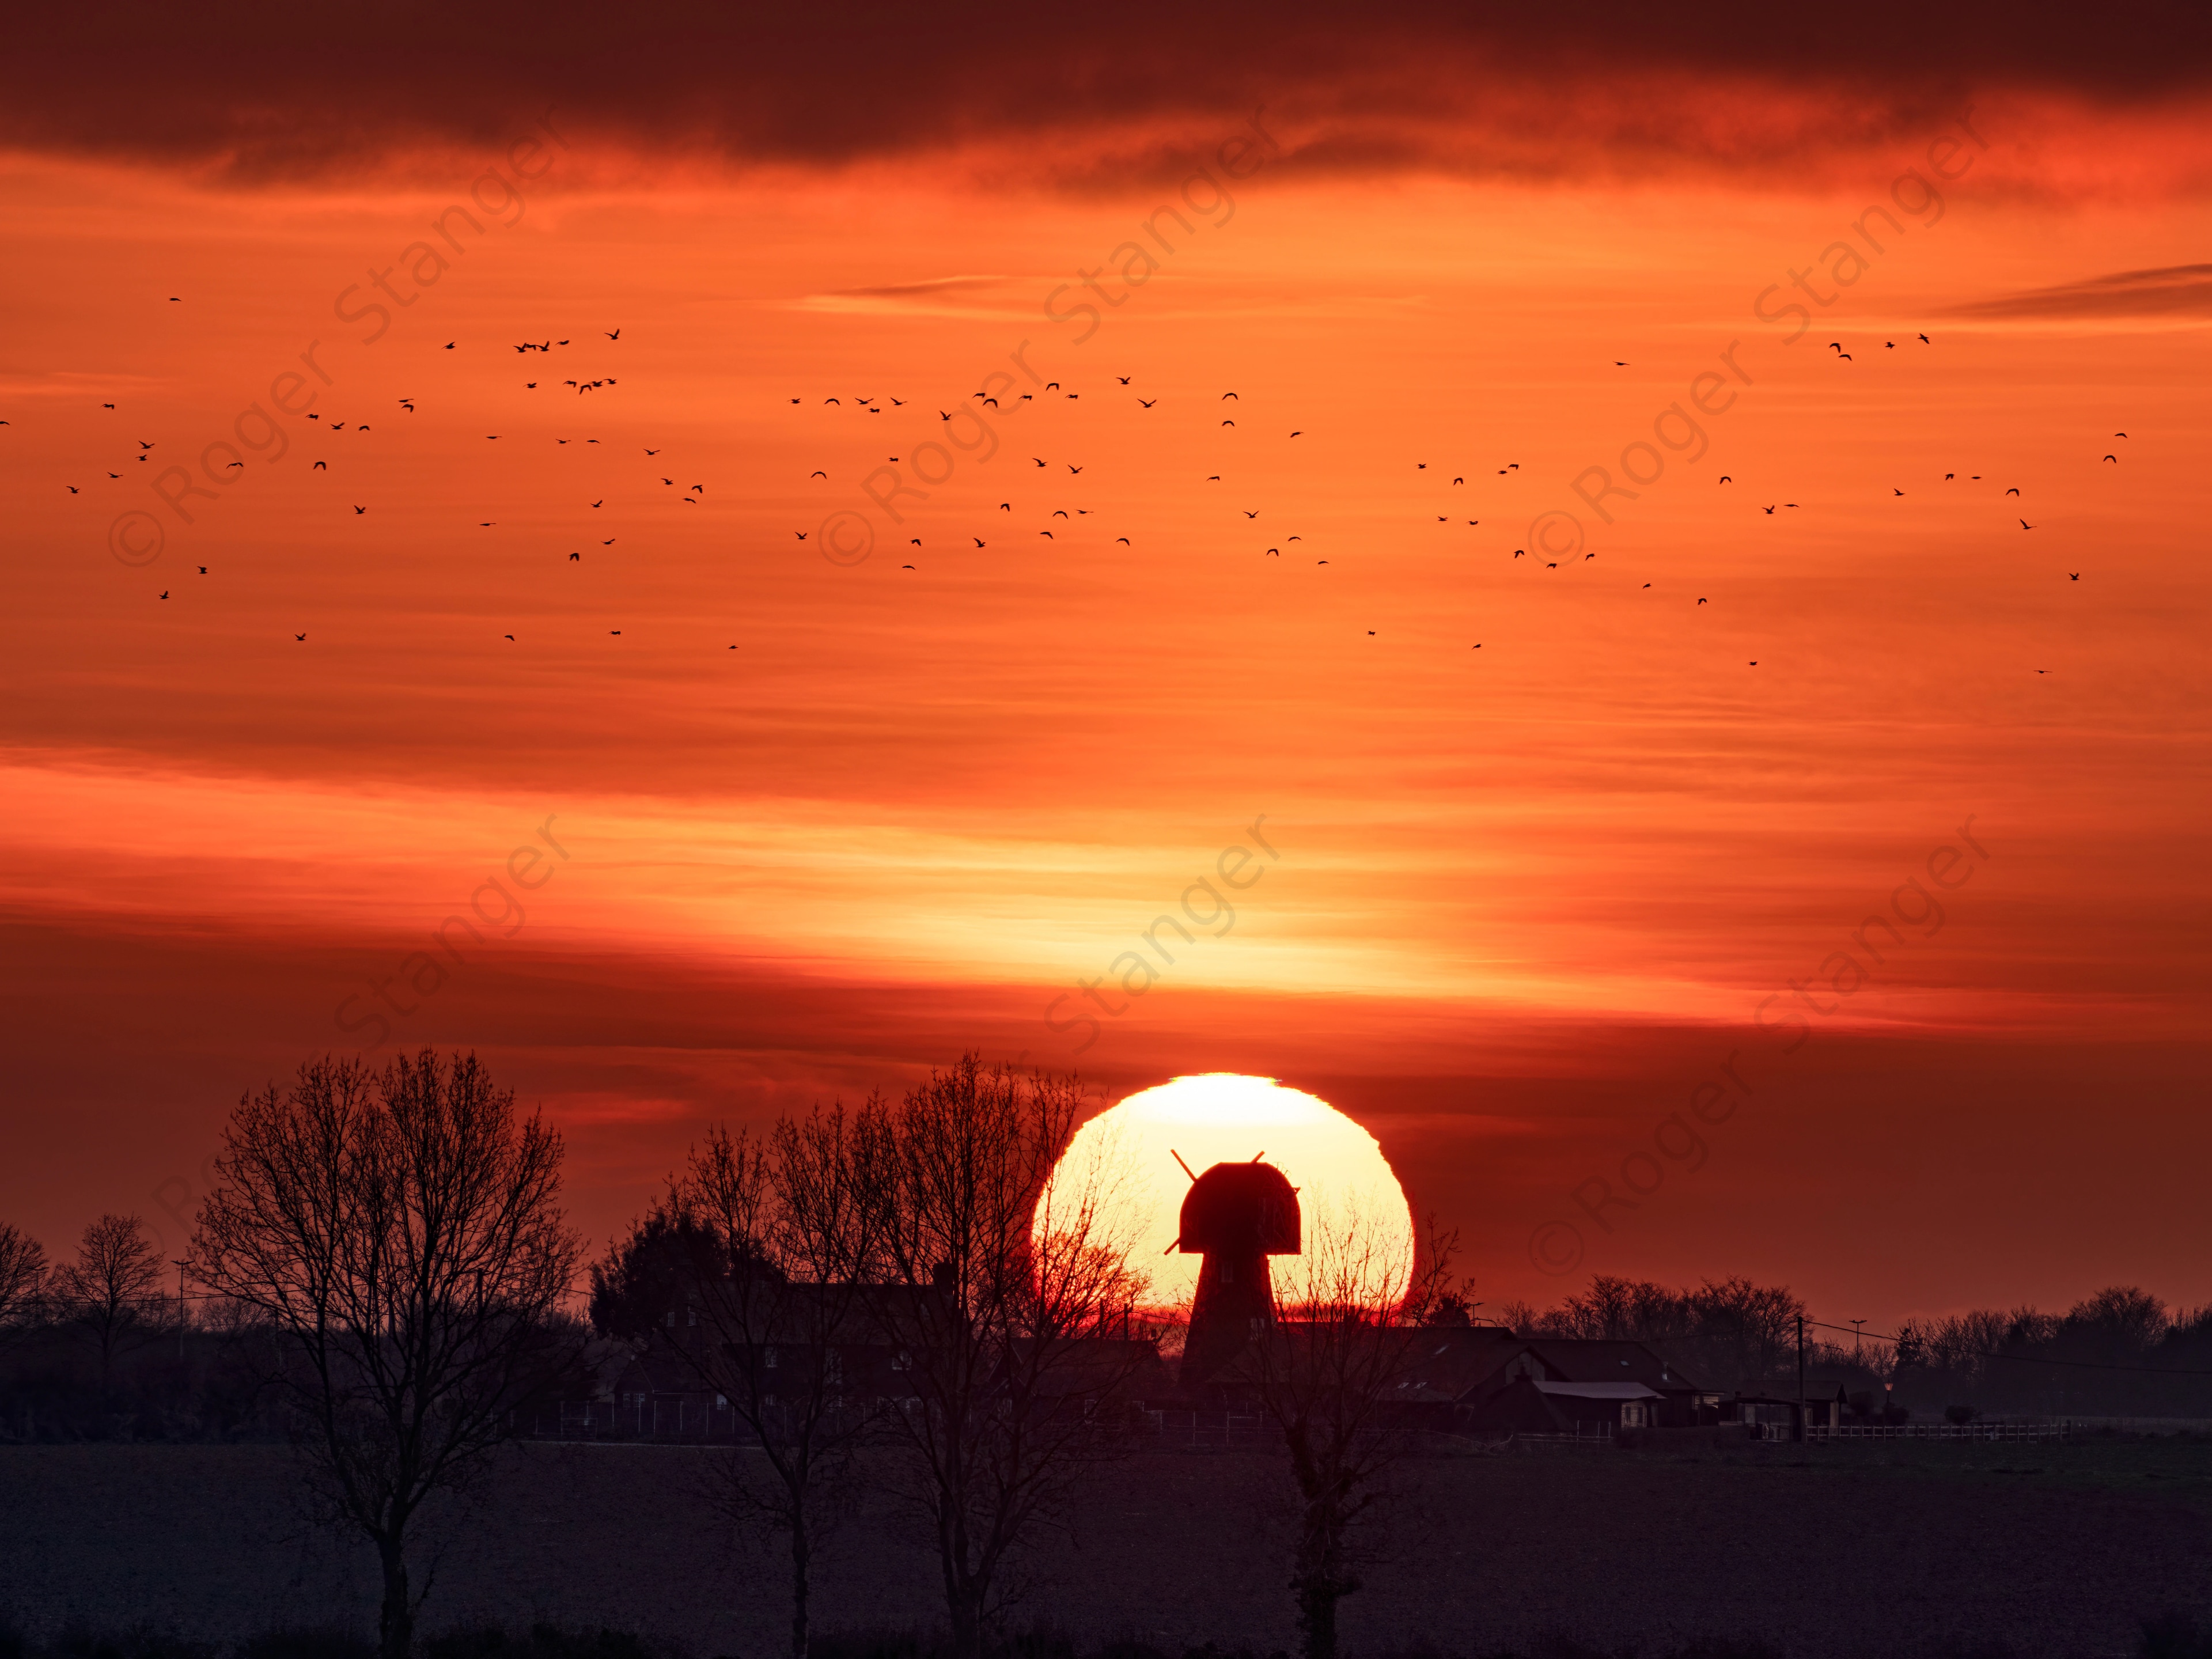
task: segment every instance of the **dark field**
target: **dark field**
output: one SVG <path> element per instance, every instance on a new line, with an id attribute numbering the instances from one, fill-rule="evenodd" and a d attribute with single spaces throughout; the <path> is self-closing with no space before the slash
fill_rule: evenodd
<path id="1" fill-rule="evenodd" d="M 1762 1638 L 1793 1656 L 2132 1654 L 2142 1618 L 2166 1610 L 2212 1614 L 2212 1443 L 2156 1440 L 2061 1445 L 1882 1444 L 1443 1457 L 1410 1466 L 1382 1553 L 1346 1608 L 1345 1641 L 1354 1655 L 1422 1647 L 1474 1656 L 1554 1633 L 1657 1653 L 1695 1638 Z M 75 1621 L 229 1638 L 281 1626 L 374 1625 L 375 1573 L 367 1553 L 337 1547 L 304 1519 L 280 1448 L 89 1445 L 0 1448 L 0 1610 L 34 1637 Z M 536 1445 L 514 1456 L 468 1515 L 447 1524 L 424 1626 L 545 1622 L 635 1630 L 704 1654 L 775 1659 L 787 1619 L 780 1556 L 734 1540 L 697 1492 L 707 1455 L 677 1448 Z M 1049 1623 L 1087 1648 L 1127 1635 L 1162 1645 L 1294 1647 L 1279 1530 L 1268 1514 L 1275 1465 L 1260 1455 L 1147 1455 L 1121 1465 L 1036 1559 L 1017 1620 Z M 886 1499 L 876 1498 L 832 1542 L 816 1583 L 817 1629 L 927 1626 L 937 1609 L 931 1565 Z"/>

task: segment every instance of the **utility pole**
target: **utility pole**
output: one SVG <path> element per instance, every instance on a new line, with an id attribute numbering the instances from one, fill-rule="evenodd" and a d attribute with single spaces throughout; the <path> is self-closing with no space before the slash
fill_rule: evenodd
<path id="1" fill-rule="evenodd" d="M 185 1288 L 185 1271 L 189 1259 L 173 1259 L 173 1264 L 178 1267 L 179 1274 L 179 1358 L 180 1363 L 185 1359 L 185 1339 L 187 1318 L 187 1309 Z"/>
<path id="2" fill-rule="evenodd" d="M 1862 1317 L 1850 1320 L 1854 1328 L 1854 1363 L 1855 1366 L 1860 1363 L 1863 1326 L 1867 1321 Z"/>
<path id="3" fill-rule="evenodd" d="M 1796 1438 L 1802 1443 L 1806 1439 L 1807 1419 L 1804 1318 L 1800 1315 L 1796 1319 L 1797 1367 L 1797 1392 L 1798 1395 Z"/>

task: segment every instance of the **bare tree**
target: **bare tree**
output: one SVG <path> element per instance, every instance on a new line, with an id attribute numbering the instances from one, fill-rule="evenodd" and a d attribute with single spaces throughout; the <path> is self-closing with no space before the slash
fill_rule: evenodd
<path id="1" fill-rule="evenodd" d="M 1388 1496 L 1391 1470 L 1418 1444 L 1419 1428 L 1399 1402 L 1400 1392 L 1426 1351 L 1420 1330 L 1448 1291 L 1455 1239 L 1431 1233 L 1419 1250 L 1352 1204 L 1308 1219 L 1303 1255 L 1285 1260 L 1291 1282 L 1278 1324 L 1252 1344 L 1231 1373 L 1255 1395 L 1266 1417 L 1283 1436 L 1288 1474 L 1299 1504 L 1291 1580 L 1306 1659 L 1334 1659 L 1339 1601 L 1361 1587 L 1357 1568 L 1366 1552 L 1363 1534 Z"/>
<path id="2" fill-rule="evenodd" d="M 11 1224 L 0 1224 L 0 1344 L 6 1344 L 42 1320 L 46 1312 L 49 1272 L 45 1250 L 37 1240 Z"/>
<path id="3" fill-rule="evenodd" d="M 1795 1348 L 1796 1322 L 1808 1312 L 1805 1303 L 1784 1286 L 1758 1286 L 1741 1276 L 1732 1276 L 1718 1280 L 1708 1279 L 1687 1296 L 1698 1340 L 1694 1350 L 1709 1382 L 1732 1372 L 1740 1389 L 1788 1374 Z"/>
<path id="4" fill-rule="evenodd" d="M 357 1529 L 377 1548 L 384 1579 L 380 1627 L 383 1659 L 405 1659 L 420 1597 L 410 1597 L 408 1529 L 434 1495 L 459 1488 L 508 1435 L 511 1411 L 555 1375 L 569 1354 L 556 1321 L 580 1248 L 558 1207 L 562 1140 L 538 1116 L 518 1120 L 511 1091 L 498 1090 L 472 1054 L 443 1066 L 428 1048 L 373 1076 L 358 1060 L 303 1063 L 291 1088 L 243 1097 L 227 1127 L 216 1190 L 204 1203 L 190 1260 L 198 1279 L 262 1317 L 289 1356 L 276 1378 L 289 1401 L 313 1489 L 337 1522 Z"/>
<path id="5" fill-rule="evenodd" d="M 82 1329 L 99 1353 L 100 1392 L 104 1400 L 110 1393 L 114 1360 L 120 1352 L 146 1338 L 157 1316 L 161 1259 L 140 1217 L 107 1213 L 86 1226 L 76 1260 L 62 1267 L 55 1276 L 56 1288 L 70 1319 Z"/>
<path id="6" fill-rule="evenodd" d="M 856 1460 L 890 1377 L 881 1375 L 873 1303 L 887 1292 L 866 1279 L 878 1258 L 878 1213 L 863 1200 L 856 1149 L 881 1136 L 882 1105 L 872 1099 L 849 1120 L 842 1106 L 777 1122 L 765 1141 L 719 1129 L 694 1148 L 671 1201 L 705 1246 L 688 1285 L 699 1322 L 699 1340 L 678 1347 L 702 1378 L 726 1400 L 757 1441 L 767 1478 L 754 1477 L 745 1452 L 732 1455 L 724 1491 L 736 1513 L 761 1517 L 788 1540 L 792 1595 L 791 1654 L 805 1659 L 809 1640 L 809 1589 L 813 1551 L 849 1497 Z"/>
<path id="7" fill-rule="evenodd" d="M 1522 1305 L 1512 1322 L 1526 1334 L 1644 1342 L 1711 1382 L 1735 1389 L 1757 1389 L 1794 1370 L 1796 1319 L 1806 1312 L 1804 1303 L 1784 1286 L 1759 1286 L 1740 1276 L 1705 1280 L 1696 1289 L 1674 1289 L 1655 1283 L 1596 1274 L 1587 1291 L 1569 1296 L 1555 1310 L 1539 1315 Z"/>
<path id="8" fill-rule="evenodd" d="M 1119 1170 L 1109 1148 L 1085 1154 L 1085 1167 L 1054 1172 L 1075 1126 L 1082 1099 L 1075 1081 L 984 1068 L 972 1054 L 908 1092 L 862 1149 L 864 1191 L 885 1275 L 908 1294 L 878 1297 L 869 1304 L 904 1382 L 901 1407 L 883 1419 L 915 1480 L 910 1490 L 933 1526 L 956 1659 L 973 1659 L 1008 1594 L 1020 1549 L 1055 1517 L 1081 1474 L 1122 1448 L 1119 1395 L 1148 1349 L 1102 1335 L 1139 1291 L 1117 1215 Z"/>

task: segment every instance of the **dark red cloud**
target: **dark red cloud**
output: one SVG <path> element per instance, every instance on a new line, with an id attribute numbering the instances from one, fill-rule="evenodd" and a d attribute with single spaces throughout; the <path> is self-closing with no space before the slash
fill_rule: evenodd
<path id="1" fill-rule="evenodd" d="M 207 10 L 137 3 L 41 9 L 17 21 L 0 76 L 0 144 L 220 167 L 244 177 L 345 172 L 400 149 L 500 145 L 549 108 L 585 139 L 755 162 L 830 165 L 957 146 L 1024 142 L 1026 164 L 1061 179 L 1084 173 L 1079 146 L 1121 174 L 1267 107 L 1295 155 L 1318 167 L 1369 167 L 1416 163 L 1518 173 L 1692 164 L 1771 168 L 1816 149 L 1872 145 L 1921 130 L 1977 95 L 2012 95 L 2118 109 L 2193 103 L 2212 77 L 2212 13 L 2178 3 L 2105 8 L 2092 18 L 2060 5 L 1861 6 L 1841 12 L 1734 3 L 1684 10 L 1618 0 L 1555 7 L 1410 5 L 1384 16 L 1321 5 L 1122 8 L 656 5 L 615 9 L 569 3 L 303 8 L 264 1 Z"/>

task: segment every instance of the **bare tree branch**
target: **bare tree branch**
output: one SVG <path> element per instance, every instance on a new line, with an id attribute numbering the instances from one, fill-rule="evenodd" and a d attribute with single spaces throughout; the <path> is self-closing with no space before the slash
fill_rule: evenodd
<path id="1" fill-rule="evenodd" d="M 42 1322 L 47 1315 L 50 1274 L 45 1249 L 38 1241 L 11 1224 L 0 1224 L 0 1344 L 7 1344 Z"/>
<path id="2" fill-rule="evenodd" d="M 405 1659 L 418 1601 L 410 1600 L 405 1551 L 409 1527 L 433 1494 L 458 1486 L 509 1433 L 511 1413 L 565 1363 L 568 1344 L 553 1325 L 578 1258 L 578 1243 L 557 1207 L 562 1141 L 539 1118 L 517 1120 L 511 1091 L 497 1091 L 473 1054 L 443 1066 L 428 1049 L 373 1077 L 357 1060 L 304 1063 L 291 1089 L 243 1097 L 226 1130 L 218 1188 L 204 1204 L 190 1259 L 197 1279 L 264 1319 L 289 1351 L 276 1379 L 290 1401 L 313 1486 L 335 1518 L 362 1532 L 378 1549 L 386 1582 L 380 1625 L 384 1659 Z"/>
<path id="3" fill-rule="evenodd" d="M 111 1393 L 113 1362 L 119 1353 L 147 1338 L 161 1311 L 156 1304 L 161 1262 L 140 1217 L 104 1214 L 85 1228 L 76 1258 L 53 1275 L 53 1287 L 67 1316 L 82 1330 L 99 1352 L 99 1390 L 104 1402 Z"/>
<path id="4" fill-rule="evenodd" d="M 1012 1588 L 1011 1570 L 1039 1528 L 1054 1521 L 1079 1475 L 1124 1448 L 1123 1391 L 1150 1347 L 1106 1334 L 1140 1288 L 1114 1218 L 1119 1172 L 1104 1153 L 1052 1178 L 1075 1126 L 1083 1099 L 1075 1081 L 986 1068 L 972 1054 L 909 1091 L 900 1107 L 872 1122 L 860 1156 L 882 1276 L 908 1293 L 874 1299 L 871 1308 L 905 1378 L 907 1397 L 884 1423 L 914 1478 L 909 1490 L 933 1530 L 957 1659 L 973 1659 Z"/>
<path id="5" fill-rule="evenodd" d="M 1437 1234 L 1433 1221 L 1419 1250 L 1354 1204 L 1310 1219 L 1302 1255 L 1288 1260 L 1289 1283 L 1278 1323 L 1252 1344 L 1231 1374 L 1249 1389 L 1283 1438 L 1289 1474 L 1300 1505 L 1291 1577 L 1306 1659 L 1334 1659 L 1339 1601 L 1361 1587 L 1357 1568 L 1364 1553 L 1362 1534 L 1388 1493 L 1388 1476 L 1419 1441 L 1418 1425 L 1398 1398 L 1424 1352 L 1419 1331 L 1448 1292 L 1455 1237 Z"/>

